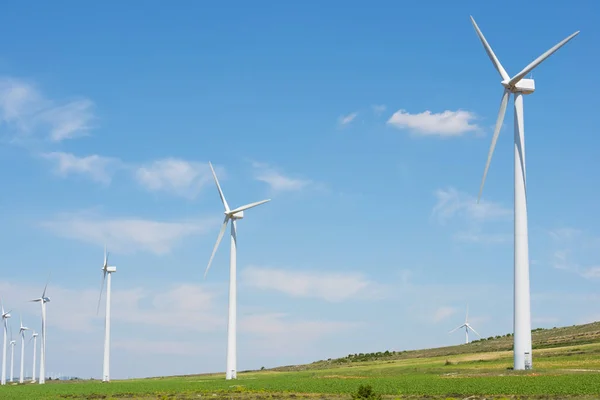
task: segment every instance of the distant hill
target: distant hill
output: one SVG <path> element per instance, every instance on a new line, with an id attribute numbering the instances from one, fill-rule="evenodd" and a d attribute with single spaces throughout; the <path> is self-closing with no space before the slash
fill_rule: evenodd
<path id="1" fill-rule="evenodd" d="M 351 354 L 345 357 L 318 361 L 309 364 L 277 367 L 269 370 L 276 371 L 295 371 L 341 367 L 358 362 L 434 357 L 456 355 L 470 353 L 508 351 L 512 350 L 513 344 L 512 334 L 508 334 L 474 341 L 468 344 L 419 350 L 403 351 L 385 351 L 373 353 L 365 353 Z M 532 346 L 534 350 L 538 349 L 594 343 L 600 342 L 600 321 L 587 324 L 547 329 L 539 328 L 532 331 Z"/>

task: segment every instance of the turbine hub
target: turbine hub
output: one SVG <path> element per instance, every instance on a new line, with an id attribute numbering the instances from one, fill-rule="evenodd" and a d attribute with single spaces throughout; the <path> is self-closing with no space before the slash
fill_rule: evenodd
<path id="1" fill-rule="evenodd" d="M 509 85 L 509 80 L 505 80 L 501 82 L 504 87 L 512 93 L 520 93 L 525 95 L 533 93 L 535 90 L 535 83 L 533 79 L 528 79 L 524 78 L 516 82 L 513 86 Z"/>
<path id="2" fill-rule="evenodd" d="M 230 214 L 226 212 L 224 213 L 227 215 L 232 219 L 236 220 L 245 218 L 244 217 L 244 211 L 240 211 L 234 214 Z"/>

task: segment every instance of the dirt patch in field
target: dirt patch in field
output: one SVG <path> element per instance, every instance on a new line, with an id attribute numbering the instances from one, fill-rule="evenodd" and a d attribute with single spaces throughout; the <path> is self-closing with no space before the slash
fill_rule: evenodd
<path id="1" fill-rule="evenodd" d="M 366 376 L 362 376 L 344 375 L 325 375 L 320 377 L 320 378 L 327 379 L 362 379 L 367 378 Z"/>

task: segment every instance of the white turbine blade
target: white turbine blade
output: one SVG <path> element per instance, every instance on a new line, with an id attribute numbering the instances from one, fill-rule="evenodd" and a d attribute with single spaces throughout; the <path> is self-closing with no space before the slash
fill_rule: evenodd
<path id="1" fill-rule="evenodd" d="M 577 35 L 578 35 L 580 31 L 577 31 L 566 38 L 547 51 L 532 62 L 527 66 L 520 72 L 512 78 L 511 78 L 509 82 L 509 87 L 515 84 L 528 74 L 531 71 L 547 58 L 572 39 Z"/>
<path id="2" fill-rule="evenodd" d="M 207 274 L 218 247 L 221 241 L 226 229 L 229 218 L 229 216 L 226 216 L 220 231 L 215 245 L 207 266 L 206 271 L 205 269 L 204 279 L 206 279 Z"/>
<path id="3" fill-rule="evenodd" d="M 466 315 L 465 322 L 466 324 L 468 321 L 468 313 L 469 307 L 467 303 Z"/>
<path id="4" fill-rule="evenodd" d="M 471 330 L 481 338 L 481 335 L 478 335 L 480 334 L 469 325 L 467 325 L 467 328 Z"/>
<path id="5" fill-rule="evenodd" d="M 48 284 L 51 276 L 51 272 L 50 272 L 48 277 L 47 280 L 46 285 L 45 285 L 43 293 L 41 297 L 43 298 L 47 297 L 45 296 Z"/>
<path id="6" fill-rule="evenodd" d="M 505 89 L 503 94 L 496 124 L 492 138 L 491 146 L 490 147 L 486 164 L 483 175 L 477 200 L 477 203 L 479 203 L 484 185 L 491 161 L 496 144 L 503 122 L 505 114 L 510 93 L 509 91 Z"/>
<path id="7" fill-rule="evenodd" d="M 465 326 L 465 324 L 463 324 L 454 329 L 448 332 L 449 334 L 454 332 L 459 329 Z"/>
<path id="8" fill-rule="evenodd" d="M 107 266 L 107 261 L 108 255 L 107 257 L 107 252 L 106 243 L 104 246 L 104 262 L 103 266 Z"/>
<path id="9" fill-rule="evenodd" d="M 105 282 L 106 274 L 106 269 L 104 269 L 103 272 L 103 276 L 101 285 L 101 289 L 98 302 L 97 309 L 97 316 L 99 312 L 99 309 L 102 297 L 103 290 Z"/>
<path id="10" fill-rule="evenodd" d="M 510 77 L 504 69 L 481 31 L 472 16 L 470 16 L 473 25 L 475 29 L 480 40 L 481 41 L 488 56 L 501 76 L 503 80 L 508 80 Z"/>
<path id="11" fill-rule="evenodd" d="M 248 204 L 237 208 L 229 212 L 230 215 L 232 215 L 238 212 L 244 211 L 248 209 L 252 208 L 270 201 L 272 199 L 267 199 L 265 200 L 264 200 Z"/>
<path id="12" fill-rule="evenodd" d="M 215 182 L 219 192 L 220 197 L 225 208 L 225 212 L 229 212 L 230 210 L 226 200 L 221 188 L 217 177 L 213 167 L 211 163 L 209 161 L 209 165 L 211 169 Z"/>

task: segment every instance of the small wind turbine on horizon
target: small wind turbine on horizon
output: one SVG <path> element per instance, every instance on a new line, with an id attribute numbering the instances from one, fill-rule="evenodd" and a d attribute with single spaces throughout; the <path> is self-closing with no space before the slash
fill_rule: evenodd
<path id="1" fill-rule="evenodd" d="M 107 286 L 106 293 L 105 331 L 104 352 L 103 371 L 102 382 L 109 382 L 110 380 L 110 321 L 111 291 L 111 274 L 116 272 L 116 266 L 108 266 L 108 255 L 105 244 L 104 253 L 104 263 L 101 269 L 103 271 L 103 275 L 99 299 L 98 302 L 97 313 L 98 315 L 105 281 Z"/>
<path id="2" fill-rule="evenodd" d="M 14 348 L 16 344 L 16 340 L 13 340 L 12 337 L 12 329 L 11 332 L 11 338 L 10 342 L 11 350 L 11 356 L 10 375 L 10 382 L 12 383 L 14 380 Z"/>
<path id="3" fill-rule="evenodd" d="M 514 348 L 514 370 L 532 369 L 531 321 L 529 267 L 527 206 L 524 119 L 523 96 L 533 93 L 535 89 L 534 79 L 524 79 L 536 67 L 577 35 L 579 31 L 572 34 L 544 53 L 528 65 L 520 72 L 511 78 L 501 64 L 477 25 L 472 16 L 471 21 L 486 52 L 502 79 L 501 83 L 504 88 L 499 112 L 481 183 L 477 202 L 479 202 L 492 157 L 503 121 L 510 93 L 514 94 Z"/>
<path id="4" fill-rule="evenodd" d="M 36 363 L 37 343 L 37 339 L 38 335 L 39 334 L 34 331 L 29 341 L 33 340 L 33 354 L 32 375 L 32 379 L 31 383 L 35 383 L 36 371 Z"/>
<path id="5" fill-rule="evenodd" d="M 29 328 L 24 326 L 22 321 L 22 317 L 20 314 L 20 325 L 19 334 L 21 338 L 21 348 L 20 369 L 20 374 L 19 383 L 24 383 L 24 364 L 25 342 L 25 331 L 29 330 Z"/>
<path id="6" fill-rule="evenodd" d="M 204 276 L 205 279 L 219 245 L 225 232 L 229 220 L 231 220 L 231 238 L 230 261 L 229 296 L 228 327 L 226 380 L 236 379 L 237 375 L 236 334 L 236 306 L 237 301 L 236 268 L 236 258 L 237 254 L 236 249 L 237 244 L 236 221 L 244 217 L 244 211 L 270 201 L 270 199 L 263 200 L 245 205 L 231 211 L 222 191 L 212 164 L 209 162 L 210 167 L 222 202 L 225 210 L 225 218 L 209 261 Z"/>
<path id="7" fill-rule="evenodd" d="M 1 385 L 6 385 L 6 355 L 7 349 L 8 327 L 8 319 L 11 317 L 10 312 L 12 311 L 5 312 L 1 298 L 0 302 L 2 314 L 2 318 L 4 330 L 3 347 L 2 364 L 2 368 Z"/>
<path id="8" fill-rule="evenodd" d="M 449 332 L 449 334 L 454 332 L 461 328 L 465 327 L 465 336 L 466 334 L 465 344 L 469 344 L 469 329 L 471 330 L 481 338 L 481 337 L 478 333 L 468 322 L 468 304 L 466 313 L 465 322 L 461 325 L 454 329 Z"/>
<path id="9" fill-rule="evenodd" d="M 41 297 L 36 299 L 30 300 L 32 302 L 40 302 L 41 306 L 42 318 L 41 323 L 42 333 L 40 355 L 40 365 L 39 384 L 45 384 L 45 377 L 46 355 L 46 303 L 51 301 L 46 295 L 47 288 L 50 278 L 50 274 L 45 286 Z"/>

